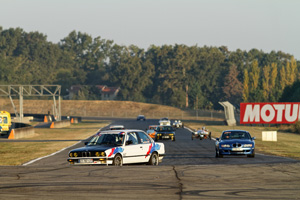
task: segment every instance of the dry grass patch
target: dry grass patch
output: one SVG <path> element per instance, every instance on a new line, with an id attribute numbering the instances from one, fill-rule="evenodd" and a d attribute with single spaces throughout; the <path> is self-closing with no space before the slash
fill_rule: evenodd
<path id="1" fill-rule="evenodd" d="M 69 128 L 55 129 L 35 129 L 35 135 L 31 137 L 20 139 L 21 140 L 73 140 L 75 141 L 70 141 L 40 142 L 42 141 L 34 142 L 0 142 L 0 165 L 20 165 L 34 159 L 45 156 L 77 143 L 79 141 L 87 138 L 96 133 L 100 128 L 108 125 L 109 124 L 108 120 L 100 123 L 85 122 L 77 124 L 72 124 Z"/>
<path id="2" fill-rule="evenodd" d="M 202 124 L 192 123 L 184 123 L 188 126 L 193 129 L 197 129 L 203 126 L 207 127 L 212 133 L 212 137 L 216 138 L 221 136 L 222 131 L 227 130 L 233 129 L 237 129 L 249 131 L 252 137 L 256 137 L 256 152 L 262 152 L 266 154 L 288 157 L 295 159 L 300 160 L 300 134 L 296 134 L 285 131 L 280 128 L 272 127 L 260 127 L 254 126 L 256 127 L 246 126 L 236 126 L 232 127 L 226 126 L 206 126 Z M 262 141 L 262 131 L 277 131 L 277 142 Z"/>

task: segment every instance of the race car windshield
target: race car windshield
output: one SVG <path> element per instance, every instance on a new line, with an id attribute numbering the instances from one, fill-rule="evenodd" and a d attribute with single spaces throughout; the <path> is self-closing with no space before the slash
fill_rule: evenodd
<path id="1" fill-rule="evenodd" d="M 123 130 L 125 128 L 119 127 L 114 127 L 110 128 L 110 130 Z"/>
<path id="2" fill-rule="evenodd" d="M 170 126 L 163 126 L 161 127 L 157 127 L 156 131 L 159 132 L 173 132 L 173 128 Z"/>
<path id="3" fill-rule="evenodd" d="M 99 134 L 91 139 L 87 145 L 89 146 L 98 145 L 104 145 L 115 146 L 119 146 L 123 145 L 124 138 L 124 134 Z"/>
<path id="4" fill-rule="evenodd" d="M 250 139 L 250 137 L 249 133 L 245 132 L 241 132 L 236 131 L 232 132 L 224 132 L 222 136 L 222 140 L 235 139 Z"/>

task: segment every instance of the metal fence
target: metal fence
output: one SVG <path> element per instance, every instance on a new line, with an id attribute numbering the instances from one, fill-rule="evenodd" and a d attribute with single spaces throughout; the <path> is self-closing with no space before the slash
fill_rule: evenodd
<path id="1" fill-rule="evenodd" d="M 95 117 L 99 117 L 122 118 L 135 118 L 139 115 L 144 115 L 148 119 L 158 119 L 163 117 L 167 117 L 171 119 L 194 120 L 206 119 L 209 120 L 224 120 L 225 116 L 224 111 L 206 110 L 191 110 L 179 111 L 175 112 L 167 111 L 161 110 L 163 111 L 147 112 L 138 111 L 122 110 L 112 109 L 108 111 L 106 110 L 92 110 L 94 111 L 87 109 L 83 108 L 75 110 L 77 109 L 70 110 L 66 112 L 62 111 L 62 115 L 68 116 L 72 116 Z"/>

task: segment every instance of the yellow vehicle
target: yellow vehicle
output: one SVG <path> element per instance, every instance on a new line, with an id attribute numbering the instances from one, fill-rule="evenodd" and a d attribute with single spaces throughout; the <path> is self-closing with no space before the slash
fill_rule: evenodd
<path id="1" fill-rule="evenodd" d="M 0 129 L 1 133 L 4 133 L 9 131 L 11 126 L 11 116 L 9 112 L 5 111 L 0 111 Z"/>

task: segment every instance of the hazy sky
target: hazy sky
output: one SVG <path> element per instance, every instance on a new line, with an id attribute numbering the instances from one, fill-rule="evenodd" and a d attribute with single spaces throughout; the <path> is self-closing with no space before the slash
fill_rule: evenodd
<path id="1" fill-rule="evenodd" d="M 292 54 L 300 61 L 300 0 L 0 0 L 0 25 L 4 29 L 20 27 L 26 32 L 37 31 L 46 35 L 49 41 L 56 43 L 68 35 L 72 30 L 83 32 L 95 37 L 99 36 L 103 39 L 109 39 L 120 45 L 128 45 L 133 44 L 146 49 L 152 44 L 160 46 L 164 44 L 178 44 L 205 46 L 227 46 L 229 50 L 235 51 L 236 49 L 247 50 L 255 48 L 268 53 L 273 50 Z"/>

